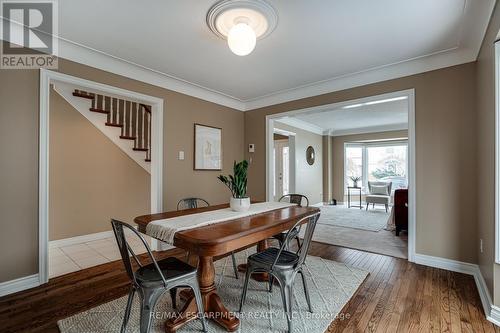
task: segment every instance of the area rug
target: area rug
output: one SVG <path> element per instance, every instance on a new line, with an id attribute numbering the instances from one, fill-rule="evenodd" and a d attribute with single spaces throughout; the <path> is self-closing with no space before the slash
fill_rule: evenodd
<path id="1" fill-rule="evenodd" d="M 308 312 L 302 284 L 298 275 L 294 287 L 293 323 L 295 332 L 323 333 L 337 316 L 343 316 L 340 312 L 367 276 L 368 272 L 360 269 L 349 267 L 344 264 L 312 256 L 307 258 L 306 273 L 311 300 L 313 307 L 313 314 Z M 287 332 L 287 326 L 279 289 L 276 285 L 271 294 L 266 290 L 267 284 L 250 280 L 246 303 L 241 314 L 237 314 L 240 318 L 240 327 L 238 332 L 260 333 L 265 332 Z M 126 296 L 57 322 L 61 333 L 119 332 L 127 299 Z M 227 308 L 234 311 L 238 310 L 244 277 L 241 273 L 239 279 L 234 279 L 230 257 L 216 262 L 216 281 L 218 292 Z M 157 305 L 155 311 L 155 316 L 164 317 L 173 311 L 168 291 Z M 127 332 L 139 332 L 139 303 L 136 296 Z M 201 328 L 200 320 L 195 320 L 183 327 L 179 332 L 199 332 Z M 162 320 L 154 320 L 151 332 L 157 333 L 164 332 Z M 253 250 L 246 250 L 237 254 L 237 261 L 242 264 Z M 209 320 L 208 325 L 208 332 L 224 332 L 226 331 Z"/>
<path id="2" fill-rule="evenodd" d="M 382 230 L 375 232 L 358 229 L 347 228 L 323 224 L 317 224 L 313 237 L 313 241 L 370 252 L 380 254 L 391 256 L 404 259 L 407 259 L 408 247 L 407 234 L 402 234 L 396 237 L 393 231 Z M 303 238 L 303 230 L 301 236 Z"/>
<path id="3" fill-rule="evenodd" d="M 370 231 L 377 232 L 385 228 L 391 213 L 387 213 L 383 210 L 377 210 L 370 209 L 368 210 L 356 208 L 347 208 L 344 206 L 339 205 L 337 206 L 321 206 L 321 215 L 318 221 L 318 224 L 365 230 Z"/>

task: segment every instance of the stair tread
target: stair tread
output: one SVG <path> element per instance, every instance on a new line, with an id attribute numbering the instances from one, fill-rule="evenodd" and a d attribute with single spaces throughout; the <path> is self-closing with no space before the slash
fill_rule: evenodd
<path id="1" fill-rule="evenodd" d="M 79 93 L 73 92 L 73 94 L 72 92 L 73 96 L 78 97 L 90 99 L 94 99 L 96 97 L 92 96 Z"/>
<path id="2" fill-rule="evenodd" d="M 111 112 L 106 110 L 101 109 L 93 108 L 88 109 L 93 112 L 101 113 L 105 114 L 109 114 Z"/>
<path id="3" fill-rule="evenodd" d="M 120 138 L 123 139 L 135 140 L 138 138 L 130 136 L 120 135 Z"/>
<path id="4" fill-rule="evenodd" d="M 119 127 L 123 127 L 123 124 L 117 124 L 106 122 L 105 124 L 106 126 Z"/>
<path id="5" fill-rule="evenodd" d="M 133 150 L 138 151 L 147 151 L 150 149 L 146 148 L 138 148 L 134 147 Z"/>

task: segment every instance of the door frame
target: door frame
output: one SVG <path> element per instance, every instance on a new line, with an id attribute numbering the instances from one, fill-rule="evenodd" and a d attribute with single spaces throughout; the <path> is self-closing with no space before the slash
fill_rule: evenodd
<path id="1" fill-rule="evenodd" d="M 290 142 L 288 138 L 286 139 L 274 140 L 274 150 L 275 154 L 274 159 L 275 157 L 274 164 L 274 174 L 276 175 L 277 164 L 278 160 L 276 157 L 280 156 L 281 164 L 282 169 L 284 164 L 283 161 L 283 148 L 287 146 L 290 151 Z M 277 186 L 279 182 L 276 181 L 276 177 L 274 177 L 275 179 L 275 187 L 276 195 L 274 196 L 274 200 L 276 200 L 283 196 L 283 176 L 282 174 L 281 189 L 281 193 L 278 193 L 277 188 L 278 190 L 278 186 Z M 277 154 L 276 149 L 277 145 L 282 147 L 281 148 L 281 154 Z M 288 182 L 289 183 L 291 176 L 289 171 L 289 175 Z M 289 157 L 289 161 L 288 165 L 290 166 L 291 162 Z M 289 191 L 290 193 L 290 189 L 289 187 Z"/>
<path id="2" fill-rule="evenodd" d="M 133 99 L 152 106 L 152 117 L 157 120 L 151 124 L 151 140 L 152 144 L 151 161 L 151 208 L 151 213 L 160 213 L 163 208 L 163 114 L 164 100 L 160 98 L 135 92 L 65 74 L 40 68 L 39 102 L 40 106 L 39 123 L 39 215 L 39 266 L 38 279 L 40 285 L 48 282 L 49 266 L 48 268 L 49 228 L 49 147 L 50 142 L 49 131 L 50 105 L 50 85 L 54 82 L 63 82 L 111 94 Z M 156 249 L 157 243 L 153 242 L 152 247 Z"/>
<path id="3" fill-rule="evenodd" d="M 415 107 L 415 88 L 382 94 L 369 96 L 330 104 L 278 113 L 266 116 L 266 201 L 272 200 L 274 177 L 274 172 L 272 172 L 272 157 L 273 151 L 272 147 L 274 130 L 274 121 L 282 117 L 304 113 L 319 112 L 334 108 L 341 108 L 348 105 L 363 103 L 368 102 L 374 99 L 385 99 L 406 96 L 408 104 L 408 207 L 409 213 L 408 230 L 408 261 L 415 262 L 416 248 L 416 225 L 417 221 L 416 216 L 416 168 Z"/>

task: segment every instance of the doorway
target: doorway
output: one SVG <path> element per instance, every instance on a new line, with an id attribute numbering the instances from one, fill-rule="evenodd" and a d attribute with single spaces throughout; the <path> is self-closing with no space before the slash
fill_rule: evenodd
<path id="1" fill-rule="evenodd" d="M 289 194 L 289 165 L 290 161 L 289 156 L 289 142 L 287 137 L 286 139 L 282 139 L 274 140 L 274 147 L 275 169 L 275 187 L 274 200 L 277 201 L 284 195 Z"/>
<path id="2" fill-rule="evenodd" d="M 401 181 L 403 187 L 407 184 L 407 244 L 404 248 L 404 256 L 410 261 L 414 261 L 415 253 L 416 212 L 415 197 L 416 190 L 415 175 L 415 102 L 414 89 L 406 90 L 336 103 L 270 115 L 266 117 L 267 132 L 266 139 L 267 183 L 267 200 L 272 199 L 274 195 L 275 172 L 273 163 L 274 157 L 273 141 L 275 122 L 279 123 L 284 121 L 289 125 L 297 127 L 303 123 L 316 117 L 315 127 L 310 124 L 302 124 L 304 129 L 322 136 L 327 144 L 322 146 L 327 147 L 323 153 L 326 161 L 332 160 L 342 165 L 336 168 L 329 176 L 334 179 L 333 191 L 338 190 L 335 196 L 325 190 L 323 196 L 325 202 L 335 199 L 342 204 L 348 186 L 358 190 L 361 186 L 362 196 L 364 202 L 369 191 L 364 184 L 373 181 L 373 177 L 383 181 L 391 178 L 389 182 L 398 186 L 400 185 L 396 180 Z M 404 117 L 402 111 L 398 116 L 406 122 L 405 132 L 405 136 L 390 138 L 361 139 L 357 138 L 350 142 L 344 142 L 337 147 L 340 154 L 333 156 L 331 147 L 337 143 L 332 143 L 331 137 L 352 134 L 340 129 L 335 133 L 322 127 L 319 121 L 320 114 L 334 110 L 353 121 L 357 125 L 363 122 L 362 117 L 371 114 L 363 109 L 386 109 L 391 105 L 397 105 L 404 108 Z M 355 145 L 361 145 L 366 147 L 366 170 L 360 169 L 358 177 L 346 178 L 344 170 L 345 156 L 344 143 Z M 403 170 L 393 170 L 394 165 L 387 163 L 388 159 L 377 158 L 378 147 L 388 154 L 396 142 L 389 142 L 397 139 L 405 148 L 405 161 Z M 375 231 L 368 229 L 377 229 L 383 233 L 389 225 L 390 219 L 383 218 L 378 223 L 376 228 L 371 225 L 364 226 L 359 223 L 362 231 Z M 403 130 L 397 126 L 389 125 L 377 128 L 372 124 L 373 128 L 380 132 Z M 370 204 L 369 211 L 364 204 L 363 212 L 376 213 L 385 213 L 385 209 L 378 209 Z M 301 166 L 297 166 L 297 178 L 301 178 Z M 345 210 L 341 213 L 357 214 L 353 209 L 349 211 Z M 359 133 L 367 133 L 365 128 L 358 128 Z M 392 196 L 389 200 L 394 201 L 393 191 L 387 195 Z M 368 237 L 367 241 L 360 245 L 371 243 Z M 379 110 L 381 115 L 388 110 Z M 352 185 L 355 179 L 359 186 Z M 344 227 L 355 229 L 349 224 Z M 404 176 L 395 177 L 399 174 L 403 172 Z M 374 117 L 375 124 L 379 119 Z M 322 168 L 328 173 L 328 168 Z M 324 185 L 324 190 L 330 187 Z M 361 214 L 359 207 L 357 211 Z M 331 179 L 328 184 L 332 184 Z M 336 226 L 340 223 L 335 222 Z M 366 251 L 370 250 L 359 248 Z M 356 216 L 355 220 L 359 220 Z"/>
<path id="3" fill-rule="evenodd" d="M 39 177 L 39 273 L 38 284 L 48 283 L 49 273 L 49 174 L 49 151 L 50 135 L 49 124 L 50 96 L 53 84 L 58 82 L 74 85 L 92 91 L 100 91 L 115 96 L 119 96 L 150 105 L 152 117 L 157 120 L 152 122 L 151 133 L 151 165 L 150 188 L 150 213 L 157 213 L 162 211 L 163 193 L 162 185 L 163 153 L 163 99 L 137 93 L 60 73 L 42 69 L 40 73 L 40 154 Z M 156 249 L 158 245 L 152 241 L 152 248 Z"/>

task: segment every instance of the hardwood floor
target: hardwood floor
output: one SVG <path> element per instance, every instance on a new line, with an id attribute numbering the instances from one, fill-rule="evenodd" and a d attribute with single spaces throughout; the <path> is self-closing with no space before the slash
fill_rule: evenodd
<path id="1" fill-rule="evenodd" d="M 346 305 L 337 319 L 330 326 L 327 332 L 496 332 L 500 332 L 499 328 L 488 322 L 485 318 L 473 277 L 414 264 L 401 259 L 318 243 L 312 243 L 310 254 L 368 270 L 370 274 L 350 301 Z M 128 281 L 121 262 L 116 261 L 55 278 L 46 285 L 26 291 L 0 298 L 0 332 L 58 332 L 56 321 L 124 295 L 128 292 Z M 162 257 L 174 255 L 184 259 L 184 250 L 171 250 L 158 255 Z"/>

